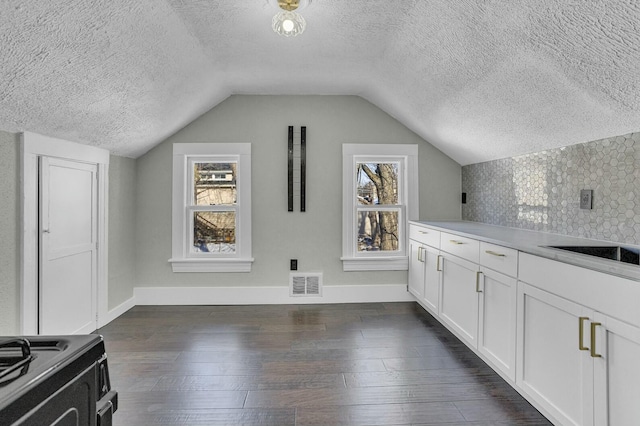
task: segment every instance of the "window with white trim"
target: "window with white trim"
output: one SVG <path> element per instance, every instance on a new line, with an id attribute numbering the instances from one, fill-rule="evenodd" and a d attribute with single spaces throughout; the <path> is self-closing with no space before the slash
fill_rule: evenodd
<path id="1" fill-rule="evenodd" d="M 343 271 L 389 270 L 408 270 L 407 240 L 408 220 L 418 220 L 418 145 L 384 144 L 343 144 L 343 257 Z"/>
<path id="2" fill-rule="evenodd" d="M 173 145 L 172 242 L 172 257 L 169 261 L 174 272 L 250 272 L 253 259 L 251 255 L 251 145 L 247 143 L 186 143 Z"/>

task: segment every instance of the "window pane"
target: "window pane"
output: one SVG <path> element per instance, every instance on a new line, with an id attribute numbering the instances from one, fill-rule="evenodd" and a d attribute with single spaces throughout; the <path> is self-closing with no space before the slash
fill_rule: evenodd
<path id="1" fill-rule="evenodd" d="M 203 162 L 199 163 L 194 163 L 194 205 L 231 205 L 236 204 L 236 198 L 237 194 L 236 187 L 236 177 L 237 163 L 221 162 Z"/>
<path id="2" fill-rule="evenodd" d="M 193 243 L 192 252 L 228 253 L 233 254 L 236 250 L 235 222 L 236 222 L 235 212 L 231 211 L 225 211 L 221 212 L 194 212 L 194 231 L 193 235 L 194 239 Z"/>
<path id="3" fill-rule="evenodd" d="M 357 212 L 358 222 L 358 233 L 357 252 L 370 251 L 398 251 L 398 231 L 399 211 L 364 211 L 360 210 Z"/>
<path id="4" fill-rule="evenodd" d="M 356 163 L 357 203 L 361 205 L 398 205 L 398 175 L 399 163 Z"/>

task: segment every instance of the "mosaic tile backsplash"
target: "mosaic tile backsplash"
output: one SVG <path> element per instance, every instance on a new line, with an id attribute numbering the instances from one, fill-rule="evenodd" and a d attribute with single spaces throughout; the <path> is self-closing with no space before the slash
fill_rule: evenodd
<path id="1" fill-rule="evenodd" d="M 511 158 L 469 165 L 462 168 L 462 191 L 467 193 L 467 203 L 462 205 L 462 216 L 465 220 L 635 245 L 640 245 L 640 132 Z M 593 210 L 580 209 L 580 192 L 583 188 L 593 190 Z"/>

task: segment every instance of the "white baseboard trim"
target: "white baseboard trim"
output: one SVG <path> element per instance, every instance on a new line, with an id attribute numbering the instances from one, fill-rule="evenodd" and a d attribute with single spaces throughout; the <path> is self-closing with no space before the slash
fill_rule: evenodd
<path id="1" fill-rule="evenodd" d="M 406 284 L 392 284 L 388 285 L 356 285 L 322 286 L 322 296 L 318 297 L 305 296 L 301 297 L 291 297 L 287 286 L 260 287 L 134 287 L 134 294 L 135 304 L 140 305 L 247 305 L 270 304 L 324 304 L 347 303 L 400 302 L 415 301 L 414 297 L 408 292 Z"/>
<path id="2" fill-rule="evenodd" d="M 108 311 L 104 317 L 99 318 L 98 328 L 100 328 L 108 324 L 135 306 L 137 305 L 135 295 L 113 309 Z"/>

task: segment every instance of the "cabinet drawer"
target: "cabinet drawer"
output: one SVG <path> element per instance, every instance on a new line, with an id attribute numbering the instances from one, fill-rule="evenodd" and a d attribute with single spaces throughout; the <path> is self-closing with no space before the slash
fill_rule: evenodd
<path id="1" fill-rule="evenodd" d="M 411 224 L 410 225 L 410 239 L 414 240 L 427 245 L 437 248 L 439 248 L 440 244 L 440 231 L 434 230 L 433 229 Z"/>
<path id="2" fill-rule="evenodd" d="M 639 282 L 627 279 L 537 256 L 526 253 L 519 253 L 519 280 L 607 315 L 631 324 L 636 327 L 640 327 L 640 311 L 637 306 L 640 299 L 640 287 Z"/>
<path id="3" fill-rule="evenodd" d="M 441 232 L 441 242 L 440 249 L 452 254 L 475 263 L 479 263 L 479 241 L 449 233 Z"/>
<path id="4" fill-rule="evenodd" d="M 499 272 L 512 277 L 517 277 L 518 259 L 518 251 L 510 248 L 484 242 L 480 242 L 480 264 Z"/>

